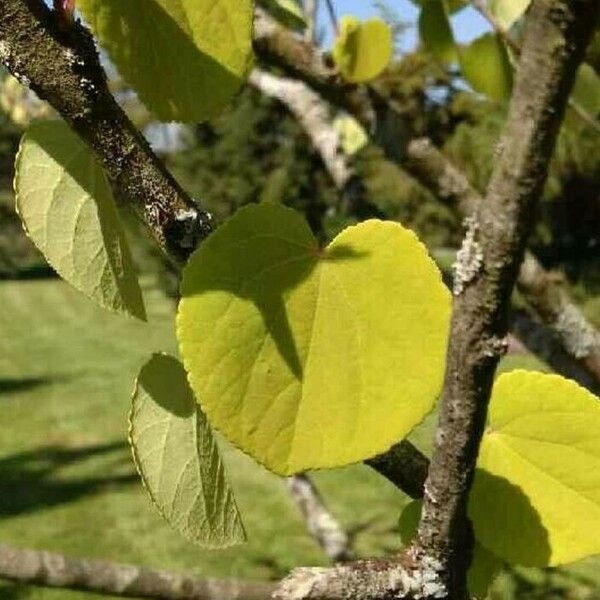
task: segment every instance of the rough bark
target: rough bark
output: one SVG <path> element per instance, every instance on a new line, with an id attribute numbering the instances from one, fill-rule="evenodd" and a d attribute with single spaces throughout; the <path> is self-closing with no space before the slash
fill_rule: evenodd
<path id="1" fill-rule="evenodd" d="M 527 19 L 524 41 L 506 127 L 486 197 L 471 220 L 468 232 L 455 269 L 455 294 L 447 366 L 434 454 L 425 488 L 422 518 L 415 547 L 441 563 L 440 577 L 447 587 L 447 598 L 461 600 L 466 597 L 466 575 L 472 544 L 467 518 L 467 501 L 484 426 L 496 365 L 505 350 L 510 299 L 532 225 L 535 207 L 542 192 L 555 142 L 577 69 L 593 32 L 597 15 L 597 0 L 534 0 Z"/>
<path id="2" fill-rule="evenodd" d="M 318 490 L 310 478 L 305 475 L 298 475 L 287 479 L 287 484 L 290 494 L 302 515 L 309 531 L 331 561 L 335 563 L 350 561 L 354 556 L 349 537 L 340 523 L 333 515 L 324 503 Z"/>
<path id="3" fill-rule="evenodd" d="M 81 24 L 75 22 L 66 27 L 58 15 L 49 9 L 42 0 L 0 0 L 0 61 L 18 79 L 51 105 L 89 145 L 99 157 L 118 196 L 133 204 L 155 238 L 170 255 L 180 262 L 184 262 L 198 242 L 206 236 L 211 228 L 211 220 L 183 190 L 152 151 L 143 137 L 134 127 L 108 90 L 107 81 L 90 34 Z"/>
<path id="4" fill-rule="evenodd" d="M 600 389 L 600 333 L 586 318 L 578 306 L 574 303 L 565 287 L 550 273 L 545 269 L 530 251 L 526 251 L 517 281 L 517 288 L 539 319 L 553 332 L 564 350 L 555 357 L 545 356 L 556 365 L 564 364 L 561 354 L 566 353 L 588 375 L 577 379 L 597 394 Z M 456 168 L 428 139 L 417 139 L 408 144 L 407 154 L 408 158 L 407 168 L 413 175 L 439 198 L 455 208 L 465 217 L 472 216 L 483 201 L 482 197 L 471 185 L 463 173 Z M 566 365 L 569 371 L 574 370 Z"/>
<path id="5" fill-rule="evenodd" d="M 273 584 L 248 581 L 201 579 L 193 576 L 104 561 L 72 558 L 59 554 L 41 551 L 20 549 L 0 544 L 0 578 L 19 583 L 129 597 L 168 600 L 268 600 L 275 589 Z"/>

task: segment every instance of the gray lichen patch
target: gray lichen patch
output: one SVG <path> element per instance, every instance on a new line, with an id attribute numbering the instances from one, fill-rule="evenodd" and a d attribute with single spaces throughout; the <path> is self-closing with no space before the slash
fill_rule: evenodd
<path id="1" fill-rule="evenodd" d="M 586 320 L 582 313 L 573 304 L 565 304 L 559 314 L 553 326 L 555 330 L 560 337 L 568 351 L 574 356 L 579 359 L 588 357 L 600 348 L 600 340 L 596 331 Z"/>
<path id="2" fill-rule="evenodd" d="M 462 294 L 467 286 L 472 282 L 479 273 L 483 265 L 483 251 L 478 241 L 479 225 L 475 217 L 467 217 L 464 222 L 467 231 L 461 247 L 457 254 L 456 260 L 453 266 L 454 276 L 454 281 L 453 292 L 456 297 Z"/>

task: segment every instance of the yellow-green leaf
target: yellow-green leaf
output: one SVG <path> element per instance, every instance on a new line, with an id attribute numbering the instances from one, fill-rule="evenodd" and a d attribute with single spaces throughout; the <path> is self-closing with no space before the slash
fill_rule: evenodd
<path id="1" fill-rule="evenodd" d="M 340 21 L 340 32 L 333 48 L 333 58 L 343 77 L 347 80 L 354 83 L 360 83 L 372 80 L 381 74 L 389 65 L 393 52 L 393 41 L 391 29 L 383 20 L 377 18 L 362 22 L 351 16 L 344 16 Z"/>
<path id="2" fill-rule="evenodd" d="M 575 83 L 574 89 L 571 97 L 579 106 L 583 108 L 596 118 L 600 112 L 600 78 L 592 66 L 586 63 L 580 66 Z"/>
<path id="3" fill-rule="evenodd" d="M 302 29 L 306 27 L 306 22 L 303 10 L 298 0 L 259 0 L 271 14 L 282 23 L 289 27 L 297 29 Z"/>
<path id="4" fill-rule="evenodd" d="M 211 424 L 236 445 L 277 474 L 287 475 L 315 468 L 334 467 L 362 460 L 384 451 L 406 435 L 431 410 L 441 388 L 451 300 L 436 266 L 414 234 L 395 222 L 369 221 L 345 230 L 326 248 L 321 250 L 303 218 L 296 212 L 280 205 L 265 203 L 244 208 L 211 235 L 191 258 L 184 272 L 177 330 L 181 353 L 193 388 Z"/>
<path id="5" fill-rule="evenodd" d="M 251 62 L 252 54 L 251 40 L 252 36 L 253 0 L 77 0 L 77 6 L 124 78 L 133 86 L 146 106 L 161 120 L 195 122 L 211 118 L 224 107 L 238 90 Z"/>
<path id="6" fill-rule="evenodd" d="M 15 174 L 16 207 L 28 235 L 57 273 L 75 288 L 102 307 L 145 320 L 145 312 L 140 288 L 110 186 L 96 157 L 63 121 L 34 122 L 23 137 L 16 162 Z"/>
<path id="7" fill-rule="evenodd" d="M 423 5 L 419 19 L 419 31 L 422 42 L 427 50 L 438 60 L 445 63 L 449 63 L 458 59 L 457 50 L 446 8 L 443 0 L 428 0 Z"/>
<path id="8" fill-rule="evenodd" d="M 487 427 L 483 440 L 470 503 L 470 513 L 478 539 L 490 550 L 512 564 L 543 567 L 567 563 L 600 552 L 600 414 L 600 400 L 574 382 L 555 375 L 522 371 L 515 371 L 499 377 L 494 387 Z"/>
<path id="9" fill-rule="evenodd" d="M 340 136 L 341 144 L 345 154 L 351 156 L 357 153 L 365 147 L 369 143 L 369 138 L 363 127 L 355 118 L 348 114 L 344 113 L 337 116 L 333 123 L 334 128 Z"/>
<path id="10" fill-rule="evenodd" d="M 512 94 L 513 76 L 513 70 L 507 50 L 504 44 L 496 35 L 489 33 L 476 39 L 470 44 L 459 49 L 459 56 L 462 74 L 474 90 L 487 96 L 499 102 L 507 102 Z"/>
<path id="11" fill-rule="evenodd" d="M 490 0 L 489 5 L 489 10 L 499 25 L 500 25 L 506 30 L 510 29 L 514 23 L 522 17 L 531 3 L 531 0 Z"/>
<path id="12" fill-rule="evenodd" d="M 130 440 L 136 465 L 152 501 L 171 526 L 191 541 L 207 547 L 225 547 L 245 541 L 246 537 L 235 500 L 227 479 L 217 445 L 209 425 L 199 408 L 189 387 L 184 369 L 180 362 L 168 355 L 154 355 L 142 369 L 136 383 L 130 417 Z"/>
<path id="13" fill-rule="evenodd" d="M 476 538 L 473 553 L 472 563 L 467 576 L 468 587 L 472 596 L 479 600 L 484 600 L 487 596 L 489 588 L 502 568 L 503 562 L 479 543 Z M 407 547 L 415 537 L 421 516 L 422 501 L 413 501 L 406 506 L 401 514 L 399 521 L 400 536 L 403 544 Z"/>

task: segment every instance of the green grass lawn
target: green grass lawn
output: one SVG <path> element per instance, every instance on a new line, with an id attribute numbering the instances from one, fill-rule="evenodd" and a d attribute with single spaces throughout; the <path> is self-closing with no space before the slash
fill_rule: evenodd
<path id="1" fill-rule="evenodd" d="M 135 473 L 126 443 L 126 416 L 135 375 L 152 351 L 174 352 L 173 304 L 158 291 L 151 277 L 143 279 L 150 321 L 147 325 L 100 311 L 61 281 L 0 282 L 0 542 L 22 546 L 193 572 L 201 576 L 276 579 L 295 565 L 326 564 L 322 554 L 310 538 L 286 492 L 283 482 L 223 443 L 224 455 L 249 535 L 249 542 L 244 546 L 223 551 L 207 551 L 189 544 L 163 522 L 148 500 Z M 318 474 L 314 477 L 334 512 L 353 535 L 359 555 L 379 555 L 398 548 L 397 517 L 408 499 L 364 466 L 357 466 Z M 528 572 L 501 579 L 494 591 L 494 598 L 600 598 L 595 586 L 569 577 Z M 89 594 L 28 588 L 0 583 L 0 600 L 69 600 L 98 598 Z M 586 579 L 600 567 L 600 562 L 590 561 L 578 565 L 570 572 Z M 433 417 L 415 433 L 415 441 L 426 449 Z M 523 366 L 523 359 L 509 357 L 506 367 Z M 534 362 L 529 368 L 542 367 Z"/>

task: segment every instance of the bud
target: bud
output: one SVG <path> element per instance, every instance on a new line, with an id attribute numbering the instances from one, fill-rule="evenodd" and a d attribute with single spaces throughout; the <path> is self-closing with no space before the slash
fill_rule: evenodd
<path id="1" fill-rule="evenodd" d="M 75 0 L 53 0 L 54 9 L 58 15 L 61 21 L 66 24 L 70 24 L 73 19 L 73 14 L 75 6 Z"/>

